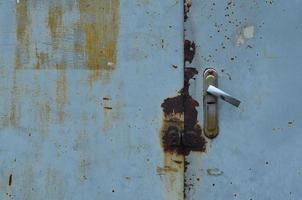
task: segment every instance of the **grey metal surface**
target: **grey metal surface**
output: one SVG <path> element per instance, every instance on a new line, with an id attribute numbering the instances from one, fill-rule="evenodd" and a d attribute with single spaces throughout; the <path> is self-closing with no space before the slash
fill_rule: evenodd
<path id="1" fill-rule="evenodd" d="M 118 199 L 139 199 L 143 200 L 166 199 L 183 199 L 183 171 L 165 165 L 167 160 L 173 162 L 164 154 L 160 140 L 160 132 L 163 116 L 160 105 L 167 96 L 175 94 L 183 85 L 183 68 L 182 34 L 183 2 L 172 0 L 163 1 L 159 0 L 110 1 L 104 0 L 17 0 L 0 0 L 0 7 L 0 124 L 0 199 L 29 200 L 47 199 L 51 200 Z"/>
<path id="2" fill-rule="evenodd" d="M 191 93 L 197 101 L 202 102 L 202 72 L 208 67 L 214 67 L 219 73 L 219 87 L 242 100 L 239 110 L 228 104 L 224 103 L 219 103 L 219 114 L 220 132 L 217 138 L 208 141 L 206 153 L 191 153 L 187 159 L 189 163 L 186 173 L 186 197 L 191 200 L 200 199 L 209 200 L 232 199 L 244 199 L 251 200 L 264 199 L 268 200 L 272 199 L 301 199 L 302 165 L 301 155 L 302 127 L 302 96 L 300 92 L 294 89 L 302 87 L 302 55 L 302 39 L 301 13 L 302 1 L 297 0 L 287 1 L 274 0 L 266 1 L 237 1 L 233 0 L 209 1 L 193 0 L 191 10 L 188 14 L 188 19 L 185 25 L 187 38 L 196 43 L 196 53 L 191 66 L 197 67 L 200 72 L 196 79 L 191 81 Z M 198 112 L 203 113 L 202 106 L 198 106 Z M 199 122 L 203 121 L 202 114 L 199 114 Z"/>

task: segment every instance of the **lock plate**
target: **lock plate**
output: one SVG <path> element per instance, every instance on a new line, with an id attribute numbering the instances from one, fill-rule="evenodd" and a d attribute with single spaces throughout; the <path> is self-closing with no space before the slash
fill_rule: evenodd
<path id="1" fill-rule="evenodd" d="M 213 68 L 209 68 L 205 70 L 203 80 L 203 91 L 204 119 L 204 134 L 209 138 L 215 138 L 218 134 L 219 130 L 218 123 L 218 101 L 217 97 L 207 92 L 208 87 L 211 85 L 217 87 L 218 85 L 217 77 L 217 73 Z"/>

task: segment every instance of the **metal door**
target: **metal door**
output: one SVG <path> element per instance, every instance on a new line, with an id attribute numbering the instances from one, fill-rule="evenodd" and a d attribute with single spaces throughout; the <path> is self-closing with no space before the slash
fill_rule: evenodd
<path id="1" fill-rule="evenodd" d="M 185 66 L 198 68 L 199 74 L 190 83 L 191 94 L 198 102 L 202 102 L 202 73 L 208 67 L 214 67 L 218 74 L 218 84 L 220 88 L 238 97 L 242 102 L 238 109 L 222 101 L 219 102 L 219 135 L 213 139 L 207 139 L 206 150 L 202 153 L 192 152 L 186 159 L 188 163 L 185 175 L 186 198 L 191 200 L 196 199 L 212 200 L 229 199 L 255 200 L 260 199 L 301 199 L 302 165 L 301 157 L 302 151 L 301 145 L 302 113 L 301 101 L 302 71 L 301 65 L 302 61 L 302 39 L 301 13 L 302 2 L 297 0 L 288 1 L 274 0 L 259 0 L 247 1 L 225 0 L 193 0 L 188 10 L 185 25 L 185 38 L 196 47 L 196 52 L 192 63 L 187 62 Z M 203 115 L 199 113 L 198 118 L 199 123 L 203 123 Z M 203 114 L 203 109 L 200 105 L 198 112 Z"/>
<path id="2" fill-rule="evenodd" d="M 183 3 L 175 0 L 110 0 L 1 0 L 0 5 L 0 78 L 1 107 L 0 112 L 0 199 L 29 200 L 49 199 L 54 200 L 68 199 L 72 200 L 97 199 L 139 199 L 143 200 L 166 199 L 183 199 L 183 157 L 172 153 L 164 153 L 160 135 L 165 122 L 161 105 L 168 96 L 174 96 L 183 84 Z"/>

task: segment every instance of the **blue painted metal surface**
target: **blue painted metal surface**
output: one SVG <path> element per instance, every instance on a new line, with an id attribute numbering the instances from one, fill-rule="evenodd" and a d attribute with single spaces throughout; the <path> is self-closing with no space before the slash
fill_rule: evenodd
<path id="1" fill-rule="evenodd" d="M 186 38 L 195 42 L 197 47 L 195 58 L 190 66 L 197 67 L 201 74 L 208 67 L 215 67 L 219 74 L 219 87 L 243 101 L 239 110 L 228 104 L 220 101 L 219 108 L 220 132 L 217 138 L 208 141 L 206 153 L 191 153 L 187 159 L 190 163 L 185 175 L 187 184 L 186 193 L 187 199 L 203 199 L 207 200 L 226 199 L 301 199 L 300 183 L 302 182 L 301 169 L 301 128 L 302 120 L 301 93 L 295 89 L 302 85 L 301 51 L 302 47 L 301 37 L 302 33 L 301 20 L 301 1 L 280 1 L 276 0 L 268 1 L 209 1 L 192 1 L 192 6 L 185 24 L 186 32 Z M 198 101 L 202 103 L 202 75 L 191 81 L 191 93 Z M 202 114 L 202 106 L 197 109 Z M 198 115 L 201 123 L 203 115 Z"/>
<path id="2" fill-rule="evenodd" d="M 30 200 L 51 199 L 71 199 L 75 200 L 92 199 L 140 199 L 144 200 L 165 199 L 183 199 L 183 164 L 172 170 L 167 165 L 171 158 L 164 154 L 161 146 L 160 133 L 163 117 L 160 105 L 167 96 L 173 96 L 183 85 L 183 52 L 182 48 L 183 32 L 183 2 L 172 0 L 154 0 L 116 1 L 94 0 L 82 1 L 54 0 L 48 1 L 22 0 L 0 1 L 0 86 L 0 163 L 0 199 Z"/>

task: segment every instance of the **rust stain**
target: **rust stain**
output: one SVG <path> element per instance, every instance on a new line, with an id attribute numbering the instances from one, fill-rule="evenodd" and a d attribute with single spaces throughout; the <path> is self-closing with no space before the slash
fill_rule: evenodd
<path id="1" fill-rule="evenodd" d="M 202 135 L 202 130 L 199 124 L 197 119 L 198 113 L 196 109 L 199 105 L 197 101 L 190 96 L 189 92 L 189 88 L 190 84 L 189 81 L 199 72 L 194 68 L 185 68 L 184 82 L 184 86 L 180 91 L 178 96 L 173 97 L 165 99 L 161 106 L 163 110 L 164 116 L 164 124 L 161 133 L 162 145 L 165 151 L 177 152 L 185 155 L 189 154 L 191 150 L 198 151 L 204 151 L 205 147 L 206 141 Z M 182 130 L 184 135 L 190 136 L 189 133 L 195 133 L 198 137 L 185 137 L 187 143 L 192 142 L 189 140 L 194 140 L 198 142 L 199 147 L 194 149 L 183 146 L 181 147 L 172 147 L 167 144 L 165 140 L 168 128 L 172 126 L 178 127 L 179 130 Z"/>
<path id="2" fill-rule="evenodd" d="M 67 95 L 68 85 L 67 81 L 66 72 L 65 70 L 60 70 L 59 72 L 59 76 L 57 81 L 56 94 L 57 112 L 58 118 L 58 122 L 63 122 L 65 117 L 65 113 L 64 108 L 67 102 Z M 60 66 L 64 68 L 65 65 L 63 61 L 60 65 L 59 63 L 58 66 Z"/>
<path id="3" fill-rule="evenodd" d="M 81 53 L 83 50 L 83 45 L 79 42 L 75 42 L 74 45 L 74 51 L 77 53 Z"/>
<path id="4" fill-rule="evenodd" d="M 20 117 L 19 114 L 17 107 L 18 107 L 19 91 L 19 89 L 17 83 L 17 74 L 16 70 L 14 70 L 13 77 L 13 85 L 11 89 L 11 102 L 10 106 L 9 121 L 9 125 L 13 127 L 16 127 Z"/>
<path id="5" fill-rule="evenodd" d="M 164 152 L 164 160 L 163 167 L 157 167 L 157 174 L 158 174 L 165 185 L 166 195 L 165 199 L 183 199 L 183 195 L 184 177 L 182 172 L 184 171 L 184 156 L 179 154 L 176 152 L 168 151 L 170 152 Z"/>
<path id="6" fill-rule="evenodd" d="M 47 135 L 47 134 L 51 119 L 51 111 L 52 111 L 50 102 L 48 101 L 44 102 L 40 102 L 37 104 L 37 108 L 39 109 L 36 121 L 39 126 L 39 131 L 44 134 Z"/>
<path id="7" fill-rule="evenodd" d="M 58 5 L 54 7 L 49 7 L 48 14 L 48 26 L 50 31 L 52 43 L 53 50 L 58 48 L 58 40 L 61 35 L 62 35 L 63 29 L 63 22 L 62 18 L 63 14 L 63 11 L 61 6 Z"/>
<path id="8" fill-rule="evenodd" d="M 91 164 L 91 159 L 90 155 L 91 153 L 89 149 L 89 133 L 85 130 L 80 130 L 77 140 L 75 148 L 76 151 L 78 152 L 80 161 L 79 164 L 79 179 L 82 181 L 86 181 L 89 177 L 89 171 Z"/>
<path id="9" fill-rule="evenodd" d="M 24 66 L 22 65 L 26 63 L 29 61 L 30 54 L 29 52 L 30 38 L 30 32 L 29 34 L 30 26 L 30 14 L 28 8 L 28 2 L 27 0 L 23 0 L 16 4 L 16 29 L 17 47 L 15 57 L 15 65 L 16 69 L 20 69 Z"/>
<path id="10" fill-rule="evenodd" d="M 162 167 L 157 167 L 157 173 L 160 175 L 171 172 L 178 172 L 178 169 L 171 166 L 166 166 Z"/>
<path id="11" fill-rule="evenodd" d="M 190 11 L 190 9 L 192 5 L 192 0 L 184 0 L 184 20 L 185 22 L 188 18 L 188 14 Z"/>
<path id="12" fill-rule="evenodd" d="M 183 173 L 187 168 L 188 163 L 184 157 L 192 151 L 197 151 L 201 152 L 205 151 L 206 141 L 202 133 L 202 129 L 199 125 L 197 120 L 198 114 L 196 107 L 200 105 L 189 93 L 190 80 L 194 78 L 194 76 L 198 74 L 198 71 L 194 68 L 185 68 L 183 88 L 179 91 L 179 95 L 165 99 L 161 106 L 163 113 L 163 122 L 160 133 L 161 144 L 164 151 L 164 163 L 163 167 L 158 167 L 157 170 L 158 175 L 163 176 L 164 181 L 167 193 L 167 199 L 175 199 L 175 196 L 180 199 L 184 199 L 187 185 L 187 183 Z M 180 146 L 172 146 L 168 144 L 167 136 L 171 127 L 176 128 L 181 132 L 179 132 L 182 137 Z M 198 143 L 197 149 L 195 146 L 182 145 L 186 142 L 185 144 Z M 176 195 L 173 191 L 179 191 Z M 191 137 L 193 132 L 194 137 Z"/>
<path id="13" fill-rule="evenodd" d="M 42 52 L 38 52 L 37 48 L 36 51 L 36 63 L 35 67 L 36 69 L 40 69 L 46 64 L 47 64 L 49 57 L 48 58 L 48 53 Z"/>
<path id="14" fill-rule="evenodd" d="M 184 43 L 184 59 L 185 63 L 187 62 L 192 63 L 193 60 L 196 52 L 196 47 L 195 43 L 189 40 L 185 40 Z"/>
<path id="15" fill-rule="evenodd" d="M 117 42 L 119 27 L 119 0 L 114 0 L 110 1 L 104 0 L 78 0 L 78 4 L 80 15 L 80 22 L 79 24 L 81 29 L 85 34 L 86 39 L 85 42 L 85 52 L 87 56 L 87 65 L 88 69 L 93 70 L 113 70 L 115 66 L 117 54 Z M 107 63 L 114 63 L 111 65 Z"/>

